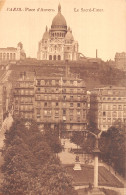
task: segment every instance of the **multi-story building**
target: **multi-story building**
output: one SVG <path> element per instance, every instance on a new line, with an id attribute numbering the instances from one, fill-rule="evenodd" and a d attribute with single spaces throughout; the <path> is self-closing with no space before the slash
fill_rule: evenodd
<path id="1" fill-rule="evenodd" d="M 63 122 L 65 126 L 66 131 L 82 131 L 86 129 L 87 119 L 86 121 L 87 103 L 87 98 L 85 85 L 83 81 L 81 79 L 69 77 L 46 77 L 40 78 L 42 77 L 37 77 L 36 79 L 35 92 L 35 116 L 38 123 L 40 124 L 41 128 L 43 128 L 45 123 L 47 122 L 51 124 L 53 128 L 53 126 L 58 123 Z"/>
<path id="2" fill-rule="evenodd" d="M 26 75 L 26 72 L 22 72 L 20 73 L 20 77 L 16 83 L 14 88 L 13 97 L 14 99 L 13 104 L 14 102 L 13 107 L 14 115 L 15 117 L 18 116 L 25 118 L 34 119 L 34 74 L 31 73 Z"/>
<path id="3" fill-rule="evenodd" d="M 0 129 L 2 127 L 3 117 L 3 87 L 4 86 L 0 85 Z"/>
<path id="4" fill-rule="evenodd" d="M 10 71 L 9 70 L 3 71 L 5 70 L 1 71 L 0 72 L 0 128 L 1 128 L 3 121 L 6 117 L 9 114 L 7 114 L 10 109 L 11 96 L 11 92 L 12 86 L 11 82 L 9 82 Z"/>
<path id="5" fill-rule="evenodd" d="M 115 64 L 116 68 L 126 71 L 126 52 L 121 52 L 123 53 L 116 53 L 115 56 Z"/>
<path id="6" fill-rule="evenodd" d="M 43 35 L 42 40 L 40 40 L 38 47 L 38 51 L 37 58 L 40 60 L 77 60 L 78 58 L 78 42 L 74 40 L 70 27 L 67 27 L 67 25 L 66 21 L 64 17 L 61 13 L 61 7 L 59 4 L 58 8 L 58 12 L 57 14 L 52 21 L 51 29 L 49 31 L 46 26 L 46 30 Z"/>
<path id="7" fill-rule="evenodd" d="M 90 107 L 91 111 L 91 115 L 90 116 L 92 120 L 97 126 L 98 129 L 103 131 L 108 130 L 108 128 L 112 126 L 116 121 L 125 122 L 126 118 L 126 88 L 124 87 L 115 87 L 109 86 L 111 87 L 97 88 L 91 91 L 91 103 Z"/>
<path id="8" fill-rule="evenodd" d="M 21 77 L 16 83 L 14 90 L 14 116 L 19 116 L 27 118 L 32 118 L 36 120 L 41 130 L 45 128 L 43 127 L 48 123 L 53 129 L 56 124 L 61 124 L 62 128 L 68 132 L 77 131 L 82 131 L 86 129 L 87 121 L 87 97 L 86 88 L 83 80 L 76 77 L 70 76 L 71 75 L 61 77 L 61 76 L 40 76 L 32 74 L 28 76 L 27 73 L 22 73 Z"/>
<path id="9" fill-rule="evenodd" d="M 4 48 L 0 48 L 0 62 L 5 61 L 9 61 L 22 60 L 26 58 L 26 55 L 23 49 L 23 45 L 20 41 L 17 45 L 17 48 L 11 47 Z"/>

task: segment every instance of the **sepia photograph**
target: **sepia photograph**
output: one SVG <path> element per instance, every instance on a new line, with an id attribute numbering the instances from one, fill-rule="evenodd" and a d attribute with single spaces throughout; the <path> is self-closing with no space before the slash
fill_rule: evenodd
<path id="1" fill-rule="evenodd" d="M 126 195 L 126 0 L 14 0 L 0 0 L 0 195 Z"/>

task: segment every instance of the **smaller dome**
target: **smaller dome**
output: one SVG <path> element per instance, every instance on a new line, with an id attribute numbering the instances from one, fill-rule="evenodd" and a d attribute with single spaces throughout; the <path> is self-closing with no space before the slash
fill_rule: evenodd
<path id="1" fill-rule="evenodd" d="M 65 40 L 74 40 L 72 33 L 72 32 L 69 27 L 68 30 L 65 36 Z"/>
<path id="2" fill-rule="evenodd" d="M 50 37 L 47 27 L 46 25 L 46 30 L 43 35 L 43 38 L 41 39 L 49 39 Z"/>
<path id="3" fill-rule="evenodd" d="M 18 46 L 21 50 L 23 47 L 23 45 L 20 41 L 17 45 L 17 48 Z"/>

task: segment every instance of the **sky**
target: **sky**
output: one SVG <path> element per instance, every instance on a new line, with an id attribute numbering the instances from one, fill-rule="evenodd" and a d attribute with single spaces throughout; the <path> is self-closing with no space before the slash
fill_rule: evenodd
<path id="1" fill-rule="evenodd" d="M 61 5 L 61 14 L 65 17 L 67 24 L 72 30 L 73 35 L 75 40 L 79 42 L 79 52 L 84 54 L 86 57 L 90 57 L 94 58 L 96 55 L 96 48 L 98 51 L 98 57 L 105 61 L 108 60 L 114 60 L 115 54 L 117 52 L 126 52 L 126 0 L 2 0 L 0 11 L 0 48 L 9 47 L 17 47 L 18 41 L 23 43 L 24 50 L 26 53 L 27 57 L 37 57 L 38 43 L 42 38 L 46 25 L 50 28 L 54 17 L 57 13 L 59 2 Z M 50 9 L 50 11 L 38 11 L 37 12 L 38 8 L 46 9 Z M 15 9 L 16 7 L 17 11 L 10 11 Z M 17 8 L 21 9 L 23 11 L 19 11 Z M 32 11 L 29 10 L 32 9 Z"/>

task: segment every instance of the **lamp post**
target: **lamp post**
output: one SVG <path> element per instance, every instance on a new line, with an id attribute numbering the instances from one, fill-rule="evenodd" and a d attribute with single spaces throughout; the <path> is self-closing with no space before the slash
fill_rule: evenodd
<path id="1" fill-rule="evenodd" d="M 97 135 L 89 131 L 85 130 L 85 132 L 86 132 L 93 135 L 94 136 L 96 140 L 95 141 L 95 147 L 93 151 L 94 157 L 94 188 L 92 192 L 92 195 L 104 195 L 104 193 L 100 191 L 99 192 L 98 185 L 98 158 L 100 151 L 98 147 L 98 142 L 102 133 L 102 131 L 99 131 L 101 132 Z"/>

